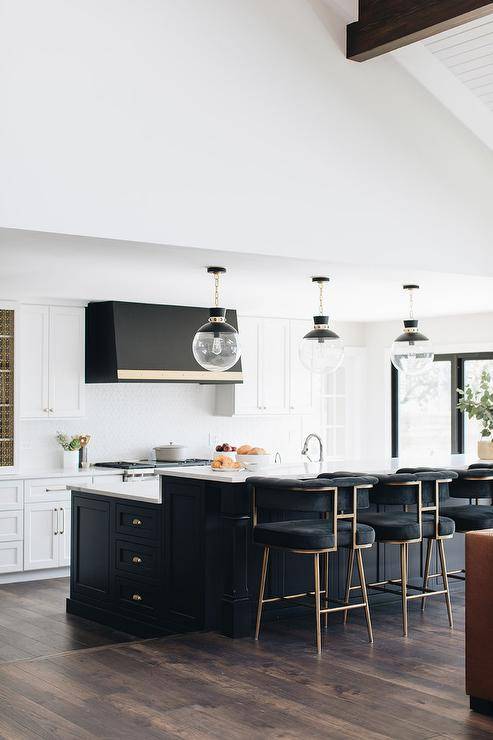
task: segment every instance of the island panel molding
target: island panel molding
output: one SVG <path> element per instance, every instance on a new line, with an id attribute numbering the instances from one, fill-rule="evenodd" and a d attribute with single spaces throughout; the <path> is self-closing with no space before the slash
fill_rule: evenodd
<path id="1" fill-rule="evenodd" d="M 356 61 L 364 61 L 458 26 L 493 13 L 493 3 L 481 0 L 410 0 L 359 0 L 359 20 L 347 26 L 347 58 Z"/>

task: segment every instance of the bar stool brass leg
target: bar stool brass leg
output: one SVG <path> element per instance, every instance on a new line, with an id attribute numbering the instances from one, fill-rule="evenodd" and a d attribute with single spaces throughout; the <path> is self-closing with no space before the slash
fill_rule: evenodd
<path id="1" fill-rule="evenodd" d="M 321 630 L 320 597 L 320 572 L 319 553 L 314 554 L 314 572 L 315 594 L 316 627 L 316 632 L 317 652 L 321 654 Z"/>
<path id="2" fill-rule="evenodd" d="M 402 608 L 403 630 L 403 635 L 408 636 L 408 626 L 407 603 L 407 543 L 401 543 L 400 548 L 401 570 L 402 594 Z"/>
<path id="3" fill-rule="evenodd" d="M 357 562 L 362 594 L 365 605 L 365 615 L 368 633 L 369 642 L 373 644 L 373 635 L 369 605 L 364 568 L 361 549 L 356 549 L 357 558 Z M 347 610 L 344 614 L 348 614 Z M 353 562 L 354 560 L 354 553 L 353 555 Z"/>
<path id="4" fill-rule="evenodd" d="M 329 606 L 329 554 L 327 551 L 324 558 L 324 573 L 325 603 L 325 607 L 328 608 Z M 324 628 L 327 629 L 328 627 L 328 615 L 327 611 L 324 615 Z"/>
<path id="5" fill-rule="evenodd" d="M 354 567 L 355 551 L 352 547 L 349 552 L 348 565 L 347 573 L 346 578 L 345 595 L 344 602 L 347 606 L 349 604 L 350 596 L 350 591 L 352 583 Z M 345 625 L 348 620 L 349 614 L 349 610 L 344 611 L 344 617 L 343 619 Z"/>
<path id="6" fill-rule="evenodd" d="M 426 554 L 425 567 L 423 579 L 423 588 L 425 593 L 428 586 L 429 574 L 433 549 L 434 540 L 428 537 L 427 546 L 427 550 Z M 424 611 L 426 606 L 427 598 L 423 598 L 421 601 L 421 610 Z"/>
<path id="7" fill-rule="evenodd" d="M 256 621 L 255 640 L 259 640 L 259 636 L 264 595 L 265 589 L 266 579 L 268 567 L 269 551 L 269 547 L 264 547 L 259 593 L 258 600 L 257 617 Z"/>
<path id="8" fill-rule="evenodd" d="M 446 591 L 445 595 L 449 624 L 452 629 L 453 627 L 453 620 L 449 586 L 446 563 L 445 551 L 444 546 L 444 542 L 441 538 L 437 541 L 438 547 L 442 573 L 443 587 Z"/>

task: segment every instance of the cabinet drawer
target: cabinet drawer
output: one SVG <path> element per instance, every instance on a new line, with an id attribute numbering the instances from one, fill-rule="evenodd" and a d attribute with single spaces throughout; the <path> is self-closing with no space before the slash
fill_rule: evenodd
<path id="1" fill-rule="evenodd" d="M 0 510 L 15 510 L 23 507 L 23 489 L 24 481 L 0 481 Z"/>
<path id="2" fill-rule="evenodd" d="M 116 509 L 116 530 L 117 534 L 130 535 L 156 541 L 159 537 L 160 533 L 160 520 L 159 511 L 137 505 L 131 505 L 117 504 Z"/>
<path id="3" fill-rule="evenodd" d="M 25 503 L 48 501 L 59 501 L 68 502 L 70 499 L 70 491 L 65 488 L 71 485 L 87 485 L 92 483 L 91 476 L 75 477 L 26 480 L 24 492 Z"/>
<path id="4" fill-rule="evenodd" d="M 0 543 L 0 574 L 15 572 L 23 570 L 23 541 L 4 542 Z"/>
<path id="5" fill-rule="evenodd" d="M 8 542 L 23 539 L 23 510 L 21 509 L 16 511 L 12 510 L 0 511 L 0 542 Z"/>
<path id="6" fill-rule="evenodd" d="M 117 599 L 118 607 L 123 610 L 133 614 L 136 619 L 153 619 L 157 618 L 159 609 L 159 598 L 160 590 L 158 586 L 151 586 L 138 581 L 134 581 L 129 579 L 116 578 Z"/>
<path id="7" fill-rule="evenodd" d="M 115 561 L 117 569 L 137 576 L 142 576 L 155 579 L 159 577 L 160 552 L 159 547 L 152 547 L 136 542 L 117 540 L 116 545 Z"/>

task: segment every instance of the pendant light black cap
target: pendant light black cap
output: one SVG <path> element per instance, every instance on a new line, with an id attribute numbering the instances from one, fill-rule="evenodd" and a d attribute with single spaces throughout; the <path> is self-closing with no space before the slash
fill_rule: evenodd
<path id="1" fill-rule="evenodd" d="M 207 269 L 207 273 L 212 274 L 222 274 L 226 273 L 226 268 L 217 266 L 208 266 Z"/>
<path id="2" fill-rule="evenodd" d="M 339 335 L 338 335 L 333 331 L 328 328 L 329 316 L 327 315 L 319 315 L 314 317 L 314 326 L 321 326 L 319 325 L 327 326 L 327 328 L 315 328 L 309 332 L 304 336 L 304 339 L 318 340 L 331 339 L 339 339 Z"/>
<path id="3" fill-rule="evenodd" d="M 225 319 L 226 310 L 225 308 L 217 307 L 212 307 L 210 308 L 209 309 L 209 316 L 212 318 L 221 318 Z"/>
<path id="4" fill-rule="evenodd" d="M 398 342 L 404 342 L 413 343 L 419 341 L 429 341 L 427 337 L 423 334 L 417 330 L 418 324 L 418 320 L 414 319 L 408 319 L 403 321 L 405 329 L 411 329 L 414 331 L 406 331 L 397 337 L 395 341 Z"/>

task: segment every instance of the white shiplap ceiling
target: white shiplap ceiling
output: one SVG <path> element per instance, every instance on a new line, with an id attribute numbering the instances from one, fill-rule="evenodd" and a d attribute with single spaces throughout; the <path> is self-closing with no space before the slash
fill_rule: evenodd
<path id="1" fill-rule="evenodd" d="M 444 32 L 412 45 L 404 47 L 392 53 L 395 58 L 491 149 L 493 149 L 493 14 Z"/>
<path id="2" fill-rule="evenodd" d="M 491 111 L 493 111 L 493 15 L 470 23 L 442 34 L 438 37 L 432 37 L 424 42 L 425 47 L 437 59 L 474 95 Z"/>

